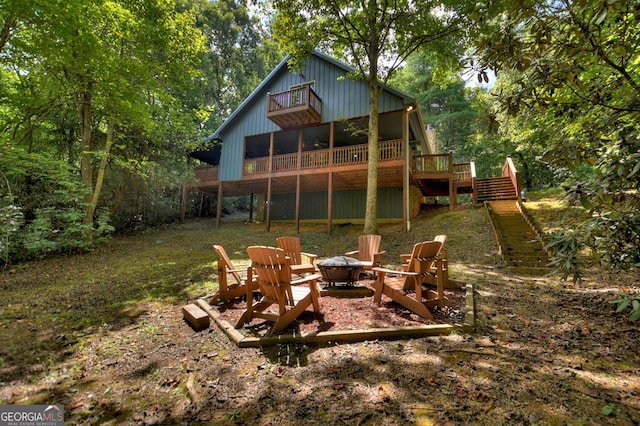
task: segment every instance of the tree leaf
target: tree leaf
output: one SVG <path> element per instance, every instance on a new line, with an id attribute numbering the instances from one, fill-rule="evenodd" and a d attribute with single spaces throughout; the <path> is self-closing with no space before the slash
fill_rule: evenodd
<path id="1" fill-rule="evenodd" d="M 624 299 L 626 300 L 622 300 L 620 304 L 618 306 L 616 310 L 616 314 L 617 313 L 621 312 L 626 309 L 629 304 L 630 300 L 628 299 Z"/>
<path id="2" fill-rule="evenodd" d="M 605 8 L 604 7 L 596 17 L 595 22 L 596 25 L 601 25 L 604 21 L 606 19 L 607 13 L 607 9 Z"/>

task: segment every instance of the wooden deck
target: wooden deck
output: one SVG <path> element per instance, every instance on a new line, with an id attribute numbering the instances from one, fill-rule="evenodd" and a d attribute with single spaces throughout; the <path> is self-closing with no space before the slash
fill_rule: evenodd
<path id="1" fill-rule="evenodd" d="M 305 192 L 328 191 L 330 186 L 332 190 L 358 189 L 367 187 L 368 155 L 368 145 L 357 145 L 297 152 L 266 157 L 244 159 L 242 180 L 224 182 L 226 195 L 246 195 L 267 191 L 270 177 L 272 191 L 282 193 L 296 192 L 297 182 L 300 178 L 300 186 Z M 475 174 L 473 162 L 454 163 L 452 153 L 444 154 L 413 156 L 410 160 L 410 182 L 421 190 L 424 195 L 448 196 L 452 190 L 458 193 L 471 193 Z M 378 187 L 403 187 L 405 166 L 405 155 L 402 139 L 380 142 L 378 165 Z M 189 186 L 210 193 L 216 193 L 219 182 L 218 172 L 219 166 L 201 167 L 195 169 L 195 176 L 198 182 Z M 329 175 L 333 179 L 329 183 Z"/>
<path id="2" fill-rule="evenodd" d="M 310 84 L 304 84 L 286 91 L 267 95 L 267 118 L 274 122 L 283 129 L 295 128 L 313 124 L 317 124 L 321 122 L 322 110 L 322 102 L 318 95 L 312 90 Z"/>

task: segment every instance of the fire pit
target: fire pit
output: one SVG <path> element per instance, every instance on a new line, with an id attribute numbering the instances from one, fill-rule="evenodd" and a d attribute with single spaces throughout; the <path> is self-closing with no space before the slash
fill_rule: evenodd
<path id="1" fill-rule="evenodd" d="M 339 256 L 331 258 L 316 263 L 321 273 L 324 280 L 331 286 L 335 286 L 336 283 L 345 283 L 350 286 L 353 286 L 358 279 L 363 267 L 362 263 L 356 259 L 345 256 Z"/>

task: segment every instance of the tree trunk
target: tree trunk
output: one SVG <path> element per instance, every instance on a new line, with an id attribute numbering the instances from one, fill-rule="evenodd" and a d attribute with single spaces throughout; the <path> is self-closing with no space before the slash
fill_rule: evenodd
<path id="1" fill-rule="evenodd" d="M 115 122 L 113 118 L 110 118 L 108 125 L 107 136 L 104 150 L 100 165 L 98 171 L 95 187 L 93 192 L 92 201 L 93 210 L 95 211 L 95 207 L 97 206 L 104 178 L 106 168 L 106 164 L 107 165 L 111 147 L 113 142 L 113 137 L 115 125 Z"/>
<path id="2" fill-rule="evenodd" d="M 378 172 L 377 168 L 379 155 L 379 146 L 378 142 L 379 136 L 378 122 L 379 118 L 378 112 L 379 104 L 379 90 L 377 86 L 377 81 L 375 81 L 370 88 L 370 104 L 368 130 L 368 165 L 367 186 L 364 231 L 365 234 L 378 234 L 377 211 L 377 188 Z"/>
<path id="3" fill-rule="evenodd" d="M 368 5 L 369 37 L 369 51 L 368 55 L 369 67 L 368 83 L 370 96 L 369 111 L 368 136 L 368 175 L 364 229 L 364 234 L 378 234 L 377 209 L 377 193 L 379 146 L 378 142 L 379 136 L 379 130 L 378 126 L 379 116 L 379 98 L 381 91 L 378 81 L 378 64 L 380 48 L 380 39 L 376 29 L 377 13 L 377 7 L 376 0 L 369 0 Z"/>
<path id="4" fill-rule="evenodd" d="M 80 124 L 81 142 L 81 180 L 87 191 L 84 199 L 85 203 L 85 216 L 83 222 L 87 227 L 85 235 L 85 240 L 90 243 L 93 239 L 93 219 L 95 208 L 93 201 L 93 170 L 91 162 L 92 158 L 91 143 L 92 132 L 91 119 L 91 106 L 92 98 L 90 90 L 86 90 L 79 96 L 77 104 Z"/>

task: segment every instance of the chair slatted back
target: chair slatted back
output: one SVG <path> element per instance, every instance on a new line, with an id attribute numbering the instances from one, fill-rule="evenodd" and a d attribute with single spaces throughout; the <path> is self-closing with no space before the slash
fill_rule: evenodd
<path id="1" fill-rule="evenodd" d="M 418 273 L 422 278 L 429 272 L 439 253 L 442 248 L 443 244 L 441 241 L 427 241 L 415 244 L 408 265 L 407 271 Z M 413 282 L 413 277 L 407 277 L 409 279 Z"/>
<path id="2" fill-rule="evenodd" d="M 264 246 L 252 246 L 247 248 L 247 252 L 252 262 L 252 267 L 254 272 L 257 276 L 257 282 L 261 292 L 263 295 L 278 301 L 282 310 L 285 305 L 291 305 L 290 294 L 286 289 L 290 286 L 291 278 L 291 272 L 289 262 L 283 249 Z"/>
<path id="3" fill-rule="evenodd" d="M 223 246 L 219 245 L 214 245 L 214 248 L 219 258 L 218 263 L 218 274 L 220 279 L 226 279 L 227 270 L 232 270 L 228 272 L 234 277 L 238 284 L 242 284 L 242 279 L 238 272 L 236 272 L 234 267 Z"/>
<path id="4" fill-rule="evenodd" d="M 360 235 L 358 239 L 358 243 L 359 259 L 362 261 L 374 261 L 374 255 L 380 251 L 381 237 L 380 235 Z"/>
<path id="5" fill-rule="evenodd" d="M 286 255 L 290 258 L 291 264 L 296 265 L 302 264 L 301 245 L 299 237 L 289 236 L 284 236 L 276 238 L 277 244 L 280 249 L 284 250 Z"/>

